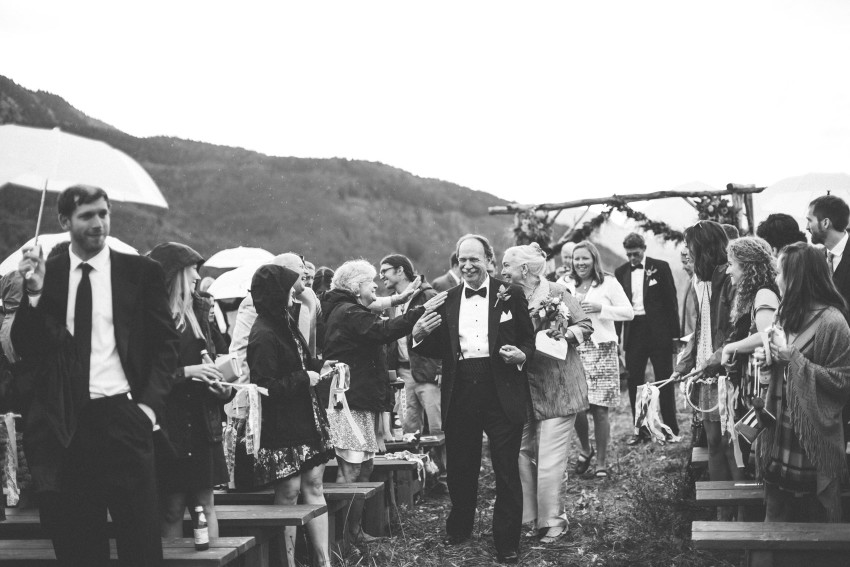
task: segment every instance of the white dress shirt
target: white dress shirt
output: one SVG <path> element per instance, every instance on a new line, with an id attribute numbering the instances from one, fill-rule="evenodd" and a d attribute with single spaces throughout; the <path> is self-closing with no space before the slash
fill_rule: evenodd
<path id="1" fill-rule="evenodd" d="M 841 262 L 848 240 L 848 233 L 845 232 L 844 236 L 842 238 L 829 252 L 832 256 L 832 266 L 831 266 L 833 273 Z"/>
<path id="2" fill-rule="evenodd" d="M 632 304 L 635 316 L 645 315 L 644 301 L 643 296 L 643 289 L 645 274 L 644 268 L 631 270 Z"/>
<path id="3" fill-rule="evenodd" d="M 91 398 L 107 397 L 129 392 L 130 386 L 123 369 L 117 348 L 113 316 L 110 248 L 105 248 L 87 262 L 92 268 L 89 274 L 92 293 L 92 327 L 89 387 Z M 66 315 L 66 324 L 69 332 L 74 333 L 76 293 L 82 277 L 80 265 L 84 262 L 69 249 L 70 261 L 68 296 Z"/>
<path id="4" fill-rule="evenodd" d="M 485 290 L 485 297 L 476 296 L 466 297 L 465 288 L 473 289 L 465 280 L 463 285 L 464 289 L 461 293 L 459 316 L 459 328 L 458 332 L 461 357 L 463 359 L 486 358 L 490 356 L 488 331 L 489 321 L 489 274 L 481 285 Z"/>

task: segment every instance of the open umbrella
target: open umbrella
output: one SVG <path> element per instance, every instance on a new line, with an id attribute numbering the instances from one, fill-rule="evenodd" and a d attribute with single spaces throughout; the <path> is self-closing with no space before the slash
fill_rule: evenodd
<path id="1" fill-rule="evenodd" d="M 85 184 L 97 186 L 106 190 L 111 200 L 133 202 L 168 208 L 165 199 L 148 173 L 135 161 L 124 153 L 102 142 L 63 132 L 57 128 L 51 130 L 4 124 L 0 129 L 0 186 L 12 184 L 42 191 L 42 202 L 36 227 L 36 239 L 39 231 L 46 191 L 59 192 L 74 184 Z"/>
<path id="2" fill-rule="evenodd" d="M 30 247 L 35 243 L 34 237 L 27 242 L 3 261 L 0 265 L 0 277 L 18 268 L 18 266 L 23 256 L 22 252 L 24 247 Z M 58 244 L 70 240 L 70 234 L 66 232 L 53 234 L 44 234 L 39 236 L 38 240 L 42 248 L 44 256 L 47 257 L 52 249 Z M 106 242 L 108 247 L 119 252 L 138 255 L 138 251 L 133 247 L 114 237 L 108 235 Z"/>
<path id="3" fill-rule="evenodd" d="M 256 271 L 264 262 L 255 262 L 257 263 L 242 266 L 227 272 L 218 277 L 210 286 L 207 291 L 216 300 L 243 298 L 247 296 L 253 276 Z"/>
<path id="4" fill-rule="evenodd" d="M 754 206 L 758 219 L 762 220 L 768 215 L 774 213 L 785 213 L 795 218 L 804 225 L 809 203 L 816 198 L 830 193 L 847 201 L 850 196 L 850 175 L 843 173 L 809 173 L 804 175 L 786 178 L 770 185 L 760 194 L 754 195 Z"/>
<path id="5" fill-rule="evenodd" d="M 253 265 L 258 266 L 273 259 L 275 255 L 261 248 L 241 247 L 223 250 L 214 254 L 206 261 L 204 265 L 209 268 L 222 268 L 227 269 Z"/>

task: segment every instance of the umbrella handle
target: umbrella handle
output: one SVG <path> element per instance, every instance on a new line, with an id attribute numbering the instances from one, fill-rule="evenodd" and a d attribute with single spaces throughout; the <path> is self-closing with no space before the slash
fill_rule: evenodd
<path id="1" fill-rule="evenodd" d="M 40 205 L 35 234 L 34 243 L 34 247 L 38 245 L 38 237 L 40 233 L 40 229 L 43 216 L 43 213 L 46 196 L 47 191 L 48 179 L 45 179 L 44 185 L 41 196 Z M 33 270 L 31 270 L 25 275 L 25 279 L 29 280 L 33 274 Z"/>

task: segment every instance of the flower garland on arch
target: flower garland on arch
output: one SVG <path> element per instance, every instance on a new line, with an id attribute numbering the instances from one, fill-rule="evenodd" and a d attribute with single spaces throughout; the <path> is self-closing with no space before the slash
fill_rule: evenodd
<path id="1" fill-rule="evenodd" d="M 551 244 L 553 232 L 554 217 L 550 217 L 546 211 L 532 209 L 525 211 L 519 212 L 515 214 L 513 231 L 515 239 L 516 245 L 527 245 L 536 241 L 547 254 L 551 254 Z"/>
<path id="2" fill-rule="evenodd" d="M 724 197 L 704 197 L 700 198 L 696 205 L 699 220 L 709 220 L 717 222 L 721 224 L 729 224 L 735 226 L 740 229 L 737 218 L 737 211 L 733 205 Z"/>

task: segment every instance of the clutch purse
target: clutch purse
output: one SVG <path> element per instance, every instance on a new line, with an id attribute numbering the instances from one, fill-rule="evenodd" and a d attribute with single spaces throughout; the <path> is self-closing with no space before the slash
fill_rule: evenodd
<path id="1" fill-rule="evenodd" d="M 222 374 L 225 382 L 235 382 L 241 375 L 241 369 L 238 364 L 236 358 L 232 355 L 229 354 L 225 355 L 221 355 L 216 358 L 215 366 Z"/>
<path id="2" fill-rule="evenodd" d="M 546 331 L 540 331 L 536 333 L 535 340 L 536 353 L 541 353 L 552 358 L 560 360 L 566 360 L 569 346 L 566 340 L 557 340 L 552 338 L 547 335 Z"/>
<path id="3" fill-rule="evenodd" d="M 765 429 L 775 424 L 776 420 L 775 416 L 765 409 L 763 400 L 759 398 L 754 398 L 753 405 L 749 410 L 735 425 L 736 432 L 751 445 Z"/>

